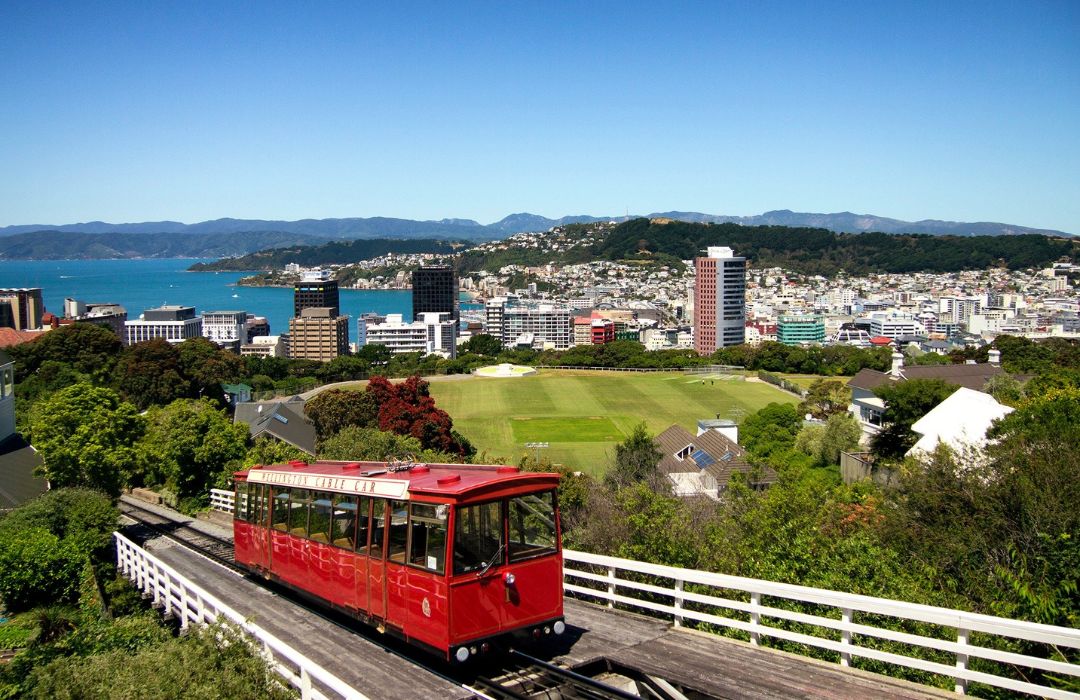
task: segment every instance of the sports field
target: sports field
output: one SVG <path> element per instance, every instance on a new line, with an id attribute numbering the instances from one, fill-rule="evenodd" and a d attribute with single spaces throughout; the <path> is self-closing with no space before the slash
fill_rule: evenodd
<path id="1" fill-rule="evenodd" d="M 579 372 L 542 370 L 535 376 L 516 378 L 462 378 L 456 381 L 432 381 L 429 388 L 439 407 L 447 411 L 453 419 L 455 428 L 491 457 L 516 462 L 529 442 L 549 442 L 542 454 L 548 460 L 598 475 L 608 469 L 614 447 L 642 420 L 653 435 L 676 423 L 693 433 L 698 419 L 719 417 L 739 419 L 771 402 L 797 403 L 794 397 L 765 383 L 694 377 L 680 373 Z"/>

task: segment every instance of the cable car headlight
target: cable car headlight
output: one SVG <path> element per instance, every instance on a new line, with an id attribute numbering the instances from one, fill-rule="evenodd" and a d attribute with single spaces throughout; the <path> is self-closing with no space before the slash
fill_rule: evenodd
<path id="1" fill-rule="evenodd" d="M 463 646 L 459 647 L 455 653 L 455 657 L 457 661 L 463 663 L 467 661 L 469 657 L 469 649 Z"/>
<path id="2" fill-rule="evenodd" d="M 555 622 L 553 626 L 553 630 L 556 635 L 560 635 L 564 633 L 566 628 L 565 623 L 561 620 Z"/>

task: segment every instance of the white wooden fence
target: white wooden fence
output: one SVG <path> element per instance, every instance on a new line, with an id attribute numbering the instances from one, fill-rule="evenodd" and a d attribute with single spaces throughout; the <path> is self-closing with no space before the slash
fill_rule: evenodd
<path id="1" fill-rule="evenodd" d="M 969 683 L 981 683 L 999 688 L 1051 698 L 1080 700 L 1080 694 L 969 668 L 970 659 L 983 659 L 1026 671 L 1036 669 L 1062 677 L 1080 678 L 1080 664 L 995 649 L 972 643 L 971 635 L 1009 639 L 1049 645 L 1062 660 L 1068 651 L 1080 650 L 1080 629 L 1058 627 L 893 600 L 653 564 L 564 549 L 564 592 L 608 604 L 633 607 L 672 621 L 677 628 L 690 621 L 747 632 L 751 644 L 759 645 L 764 636 L 838 653 L 841 666 L 850 666 L 852 657 L 861 657 L 956 679 L 954 691 L 965 694 Z M 945 639 L 884 628 L 880 618 L 933 625 L 950 629 L 955 638 Z M 952 663 L 930 660 L 875 647 L 872 640 L 884 640 L 911 652 L 930 650 L 951 657 Z M 770 599 L 832 608 L 834 617 L 769 606 Z M 215 507 L 226 512 L 233 512 L 232 492 L 214 490 Z M 693 591 L 694 587 L 733 592 L 744 600 Z M 784 621 L 803 625 L 800 631 L 778 627 Z"/>
<path id="2" fill-rule="evenodd" d="M 303 700 L 328 700 L 328 696 L 313 686 L 313 681 L 317 681 L 337 697 L 353 700 L 369 700 L 365 696 L 302 654 L 257 625 L 247 621 L 243 616 L 192 582 L 168 565 L 119 533 L 115 533 L 118 567 L 144 594 L 153 598 L 153 603 L 180 620 L 181 629 L 187 629 L 190 624 L 208 624 L 222 618 L 237 625 L 254 640 L 273 669 L 299 691 Z"/>
<path id="3" fill-rule="evenodd" d="M 234 492 L 220 489 L 211 489 L 210 496 L 210 504 L 212 509 L 232 514 L 234 511 Z"/>
<path id="4" fill-rule="evenodd" d="M 1080 649 L 1080 630 L 1014 620 L 892 600 L 652 564 L 574 551 L 564 550 L 564 591 L 604 602 L 609 606 L 629 606 L 650 611 L 681 626 L 689 620 L 747 632 L 751 644 L 758 645 L 765 636 L 836 652 L 845 667 L 857 656 L 954 678 L 956 693 L 964 693 L 971 682 L 1052 698 L 1080 698 L 1080 694 L 971 669 L 968 661 L 976 657 L 1023 669 L 1037 669 L 1060 676 L 1080 677 L 1080 665 L 978 646 L 970 642 L 972 634 L 1009 638 L 1050 645 L 1058 652 Z M 955 629 L 955 641 L 888 629 L 874 625 L 876 616 L 924 623 Z M 870 638 L 898 643 L 911 650 L 928 649 L 953 656 L 954 664 L 917 658 L 859 643 Z M 770 606 L 772 599 L 832 608 L 837 614 L 836 618 Z M 691 591 L 688 586 L 735 592 L 741 600 Z M 778 620 L 811 626 L 807 631 L 795 631 L 776 626 Z M 743 619 L 727 616 L 733 611 Z"/>

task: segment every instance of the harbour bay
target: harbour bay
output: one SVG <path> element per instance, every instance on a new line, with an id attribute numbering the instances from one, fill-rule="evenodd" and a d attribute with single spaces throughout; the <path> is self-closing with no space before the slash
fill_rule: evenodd
<path id="1" fill-rule="evenodd" d="M 186 270 L 199 259 L 156 259 L 137 259 L 16 261 L 0 261 L 0 288 L 41 287 L 46 310 L 59 316 L 63 316 L 63 300 L 68 297 L 88 302 L 113 302 L 126 307 L 130 319 L 136 319 L 145 309 L 166 304 L 193 305 L 198 313 L 215 310 L 242 310 L 268 319 L 273 334 L 288 332 L 288 319 L 293 315 L 293 289 L 278 287 L 240 287 L 235 283 L 250 272 L 190 272 Z M 363 313 L 401 313 L 411 318 L 411 292 L 407 290 L 362 290 L 342 289 L 340 295 L 341 311 L 354 319 Z M 350 335 L 355 336 L 355 321 L 350 327 Z"/>

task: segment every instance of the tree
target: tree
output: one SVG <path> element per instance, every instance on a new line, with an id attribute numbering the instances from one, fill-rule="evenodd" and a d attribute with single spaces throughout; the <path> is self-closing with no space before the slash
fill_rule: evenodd
<path id="1" fill-rule="evenodd" d="M 839 464 L 840 453 L 852 450 L 858 447 L 862 432 L 859 422 L 849 413 L 845 412 L 832 415 L 827 420 L 820 444 L 818 458 L 821 463 L 831 465 Z"/>
<path id="2" fill-rule="evenodd" d="M 35 405 L 31 415 L 31 428 L 34 446 L 44 461 L 43 474 L 53 487 L 82 486 L 98 489 L 112 496 L 117 496 L 126 475 L 136 471 L 139 458 L 134 446 L 143 433 L 146 424 L 133 405 L 121 401 L 116 392 L 82 383 L 62 389 Z"/>
<path id="3" fill-rule="evenodd" d="M 41 365 L 47 362 L 57 362 L 67 365 L 80 374 L 91 375 L 99 379 L 109 376 L 122 347 L 119 338 L 109 329 L 95 324 L 77 323 L 72 325 L 63 326 L 38 338 L 33 342 L 14 346 L 8 349 L 16 363 L 20 380 L 36 372 Z"/>
<path id="4" fill-rule="evenodd" d="M 137 343 L 124 349 L 117 363 L 116 372 L 118 389 L 125 398 L 141 410 L 153 405 L 165 405 L 174 400 L 191 396 L 191 385 L 182 368 L 178 349 L 163 339 L 158 339 Z"/>
<path id="5" fill-rule="evenodd" d="M 801 428 L 802 418 L 794 405 L 773 402 L 753 414 L 746 417 L 740 425 L 740 443 L 755 457 L 766 457 L 775 452 L 792 448 L 795 443 L 795 438 Z"/>
<path id="6" fill-rule="evenodd" d="M 248 450 L 242 461 L 242 467 L 246 468 L 256 465 L 282 464 L 294 460 L 300 460 L 305 461 L 310 458 L 309 454 L 285 442 L 264 435 L 255 439 L 254 443 Z"/>
<path id="7" fill-rule="evenodd" d="M 885 404 L 882 429 L 873 439 L 872 450 L 877 456 L 887 458 L 901 458 L 916 441 L 910 427 L 919 419 L 956 391 L 957 387 L 937 379 L 914 379 L 896 383 L 887 383 L 875 389 L 875 393 Z"/>
<path id="8" fill-rule="evenodd" d="M 493 335 L 483 333 L 474 335 L 467 341 L 460 348 L 463 353 L 470 353 L 492 357 L 498 356 L 503 349 L 501 341 Z"/>
<path id="9" fill-rule="evenodd" d="M 809 414 L 814 418 L 823 420 L 834 414 L 846 412 L 848 406 L 851 402 L 851 391 L 842 380 L 834 380 L 818 379 L 812 384 L 799 408 L 800 413 Z"/>
<path id="10" fill-rule="evenodd" d="M 353 380 L 361 380 L 367 378 L 371 365 L 369 361 L 359 357 L 347 355 L 341 355 L 325 363 L 316 373 L 319 380 L 325 382 L 337 382 Z"/>
<path id="11" fill-rule="evenodd" d="M 110 546 L 119 513 L 110 498 L 101 491 L 84 488 L 55 488 L 13 510 L 7 517 L 0 521 L 0 533 L 7 534 L 20 529 L 41 528 L 61 539 L 72 541 L 86 558 L 100 553 Z"/>
<path id="12" fill-rule="evenodd" d="M 352 426 L 364 428 L 377 426 L 378 422 L 379 409 L 377 393 L 368 391 L 354 391 L 339 389 L 330 389 L 320 393 L 305 403 L 304 410 L 315 426 L 319 440 L 328 439 L 346 427 Z"/>
<path id="13" fill-rule="evenodd" d="M 320 459 L 356 461 L 387 461 L 393 459 L 402 459 L 410 456 L 422 462 L 451 462 L 457 455 L 448 455 L 424 449 L 419 440 L 412 437 L 399 435 L 377 429 L 354 426 L 347 426 L 322 443 L 319 454 Z"/>
<path id="14" fill-rule="evenodd" d="M 644 482 L 651 484 L 659 482 L 658 464 L 663 455 L 650 435 L 644 421 L 635 426 L 630 435 L 615 447 L 614 467 L 605 475 L 605 483 L 614 489 Z"/>
<path id="15" fill-rule="evenodd" d="M 370 394 L 378 406 L 378 429 L 414 437 L 419 440 L 424 449 L 456 455 L 460 458 L 470 458 L 475 452 L 475 448 L 459 434 L 452 430 L 452 420 L 446 412 L 436 407 L 434 399 L 429 395 L 427 382 L 415 375 L 398 384 L 393 384 L 382 377 L 374 377 L 369 381 L 366 392 Z"/>
<path id="16" fill-rule="evenodd" d="M 831 415 L 824 425 L 810 425 L 802 428 L 796 437 L 795 446 L 798 450 L 813 457 L 817 466 L 838 465 L 840 453 L 857 448 L 861 435 L 861 427 L 851 414 L 845 412 Z"/>
<path id="17" fill-rule="evenodd" d="M 179 363 L 182 374 L 190 381 L 189 396 L 193 398 L 208 398 L 219 406 L 224 406 L 225 402 L 221 383 L 236 383 L 244 376 L 246 367 L 241 357 L 219 347 L 207 338 L 200 337 L 186 340 L 177 346 Z"/>
<path id="18" fill-rule="evenodd" d="M 248 428 L 243 424 L 234 424 L 223 411 L 218 409 L 210 401 L 203 400 L 178 400 L 165 407 L 154 407 L 147 413 L 147 431 L 137 446 L 146 466 L 145 478 L 149 484 L 163 486 L 176 493 L 182 511 L 204 502 L 213 486 L 222 484 L 232 470 L 238 467 L 247 450 Z"/>
<path id="19" fill-rule="evenodd" d="M 983 389 L 1001 404 L 1013 407 L 1018 406 L 1023 399 L 1025 394 L 1024 387 L 1019 381 L 1009 374 L 1003 373 L 990 377 Z"/>

